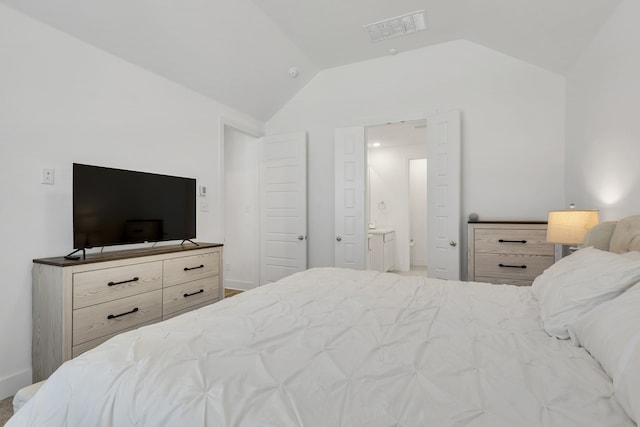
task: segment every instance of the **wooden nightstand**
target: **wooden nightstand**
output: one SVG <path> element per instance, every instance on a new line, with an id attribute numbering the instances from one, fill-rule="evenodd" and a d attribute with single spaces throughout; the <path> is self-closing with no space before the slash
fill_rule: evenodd
<path id="1" fill-rule="evenodd" d="M 533 222 L 486 221 L 468 223 L 468 281 L 488 282 L 498 284 L 531 285 L 534 279 L 554 263 L 554 244 L 546 242 L 547 222 Z"/>

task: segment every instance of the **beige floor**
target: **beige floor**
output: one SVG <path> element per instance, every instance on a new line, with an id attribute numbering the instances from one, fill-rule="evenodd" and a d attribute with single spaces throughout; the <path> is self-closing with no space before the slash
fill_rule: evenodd
<path id="1" fill-rule="evenodd" d="M 4 426 L 8 420 L 13 414 L 13 407 L 12 403 L 13 397 L 10 397 L 0 401 L 0 426 Z"/>
<path id="2" fill-rule="evenodd" d="M 238 294 L 244 292 L 241 290 L 232 289 L 228 288 L 225 288 L 225 298 L 227 298 Z"/>

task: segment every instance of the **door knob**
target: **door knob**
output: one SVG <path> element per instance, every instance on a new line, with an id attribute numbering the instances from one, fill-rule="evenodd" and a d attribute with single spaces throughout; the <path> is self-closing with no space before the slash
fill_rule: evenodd
<path id="1" fill-rule="evenodd" d="M 342 239 L 340 236 L 337 236 L 336 239 L 339 243 Z"/>
<path id="2" fill-rule="evenodd" d="M 452 240 L 452 241 L 449 242 L 450 246 L 455 247 L 457 246 L 457 242 Z"/>
<path id="3" fill-rule="evenodd" d="M 304 236 L 300 235 L 296 238 L 298 238 L 298 240 L 304 240 Z"/>

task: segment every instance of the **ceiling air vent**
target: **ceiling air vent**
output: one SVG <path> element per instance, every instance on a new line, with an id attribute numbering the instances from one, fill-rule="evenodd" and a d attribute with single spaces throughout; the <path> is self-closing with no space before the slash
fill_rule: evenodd
<path id="1" fill-rule="evenodd" d="M 366 25 L 365 27 L 372 41 L 379 41 L 404 35 L 419 31 L 426 30 L 425 10 L 421 10 L 393 18 Z"/>

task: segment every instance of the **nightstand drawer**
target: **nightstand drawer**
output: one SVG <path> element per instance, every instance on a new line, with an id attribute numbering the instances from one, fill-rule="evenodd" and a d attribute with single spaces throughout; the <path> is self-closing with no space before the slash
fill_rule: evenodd
<path id="1" fill-rule="evenodd" d="M 155 290 L 162 288 L 162 261 L 101 269 L 73 274 L 73 308 L 76 309 Z"/>
<path id="2" fill-rule="evenodd" d="M 475 257 L 475 275 L 481 277 L 511 278 L 511 279 L 532 281 L 554 262 L 554 257 L 550 256 L 526 255 L 483 254 L 478 252 Z"/>
<path id="3" fill-rule="evenodd" d="M 554 245 L 546 241 L 547 223 L 531 221 L 519 221 L 509 222 L 488 221 L 484 222 L 470 222 L 468 226 L 468 280 L 495 283 L 503 283 L 517 285 L 530 285 L 537 276 L 554 263 Z"/>
<path id="4" fill-rule="evenodd" d="M 493 277 L 477 276 L 474 281 L 489 283 L 499 285 L 504 284 L 508 285 L 523 286 L 531 286 L 532 282 L 530 279 L 520 279 L 497 277 Z"/>
<path id="5" fill-rule="evenodd" d="M 216 302 L 219 296 L 219 280 L 218 275 L 206 278 L 197 280 L 169 287 L 165 287 L 163 295 L 163 313 L 167 314 L 182 310 L 189 307 L 198 305 L 207 302 Z"/>
<path id="6" fill-rule="evenodd" d="M 219 256 L 219 252 L 208 253 L 192 256 L 171 259 L 164 262 L 164 287 L 180 283 L 191 281 L 218 274 Z"/>
<path id="7" fill-rule="evenodd" d="M 515 254 L 553 256 L 554 252 L 554 246 L 546 241 L 546 230 L 537 229 L 479 229 L 475 231 L 475 254 L 488 253 Z"/>
<path id="8" fill-rule="evenodd" d="M 149 292 L 79 309 L 73 311 L 73 346 L 108 335 L 154 320 L 159 320 L 162 316 L 162 289 Z"/>

